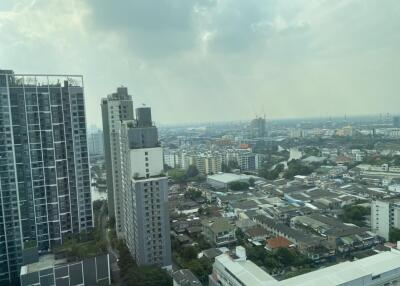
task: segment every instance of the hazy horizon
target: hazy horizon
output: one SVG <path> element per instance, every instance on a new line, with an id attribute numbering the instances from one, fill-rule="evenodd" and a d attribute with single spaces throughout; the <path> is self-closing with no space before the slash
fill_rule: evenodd
<path id="1" fill-rule="evenodd" d="M 399 114 L 400 100 L 398 84 L 400 72 L 400 2 L 393 0 L 384 1 L 370 0 L 327 1 L 322 0 L 266 1 L 188 0 L 132 1 L 124 0 L 115 5 L 115 1 L 83 0 L 0 0 L 0 69 L 12 69 L 17 73 L 79 74 L 84 75 L 88 124 L 101 126 L 100 99 L 115 91 L 118 86 L 127 86 L 136 106 L 145 103 L 153 108 L 154 121 L 164 124 L 239 121 L 265 115 L 268 119 L 281 118 L 322 118 L 385 113 Z"/>

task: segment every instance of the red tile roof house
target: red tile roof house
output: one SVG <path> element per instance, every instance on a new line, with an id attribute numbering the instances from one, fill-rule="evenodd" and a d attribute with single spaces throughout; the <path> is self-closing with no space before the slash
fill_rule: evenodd
<path id="1" fill-rule="evenodd" d="M 267 240 L 265 248 L 269 251 L 273 252 L 280 248 L 289 248 L 294 246 L 294 243 L 285 238 L 281 236 L 276 236 L 278 237 L 272 238 Z"/>

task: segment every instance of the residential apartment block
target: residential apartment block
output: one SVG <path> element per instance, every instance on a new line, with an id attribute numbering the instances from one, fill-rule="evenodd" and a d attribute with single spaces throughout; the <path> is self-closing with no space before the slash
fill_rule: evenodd
<path id="1" fill-rule="evenodd" d="M 124 122 L 121 140 L 125 155 L 123 163 L 124 169 L 123 178 L 124 178 L 123 201 L 124 205 L 123 210 L 123 229 L 127 246 L 139 265 L 148 265 L 152 264 L 167 267 L 171 265 L 171 256 L 170 225 L 168 207 L 168 181 L 163 170 L 163 151 L 158 140 L 158 132 L 152 121 L 151 114 L 151 109 L 147 107 L 136 108 L 136 120 Z"/>
<path id="2" fill-rule="evenodd" d="M 59 245 L 72 234 L 83 232 L 93 227 L 93 221 L 90 186 L 90 180 L 86 126 L 83 80 L 82 76 L 28 75 L 19 75 L 9 71 L 0 71 L 0 231 L 0 284 L 5 285 L 18 279 L 19 269 L 22 263 L 22 252 L 25 243 L 35 244 L 41 254 L 49 252 L 52 248 Z"/>
<path id="3" fill-rule="evenodd" d="M 371 230 L 378 235 L 389 241 L 389 233 L 391 228 L 400 228 L 400 200 L 394 199 L 389 199 L 387 200 L 378 200 L 372 201 L 371 206 Z"/>
<path id="4" fill-rule="evenodd" d="M 108 211 L 110 218 L 115 218 L 116 229 L 118 237 L 122 237 L 122 191 L 122 166 L 121 139 L 121 122 L 127 120 L 133 120 L 134 116 L 132 96 L 128 94 L 128 91 L 126 87 L 118 87 L 116 93 L 111 94 L 101 100 L 101 104 L 104 140 L 105 160 L 107 179 Z"/>

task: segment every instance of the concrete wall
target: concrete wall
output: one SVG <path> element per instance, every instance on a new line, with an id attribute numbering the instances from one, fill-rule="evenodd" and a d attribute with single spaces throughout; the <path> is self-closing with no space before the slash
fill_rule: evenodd
<path id="1" fill-rule="evenodd" d="M 161 146 L 156 148 L 131 149 L 130 151 L 131 173 L 131 177 L 145 178 L 147 174 L 150 176 L 156 176 L 160 175 L 163 171 L 163 152 Z"/>

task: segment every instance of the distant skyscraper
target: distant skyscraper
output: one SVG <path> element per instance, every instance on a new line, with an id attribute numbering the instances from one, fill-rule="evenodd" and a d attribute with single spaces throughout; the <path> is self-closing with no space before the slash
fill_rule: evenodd
<path id="1" fill-rule="evenodd" d="M 251 135 L 253 138 L 256 137 L 265 137 L 266 135 L 266 122 L 265 118 L 259 117 L 257 117 L 251 121 L 250 127 L 251 129 Z"/>
<path id="2" fill-rule="evenodd" d="M 6 285 L 17 278 L 22 261 L 22 251 L 25 245 L 37 245 L 39 251 L 43 253 L 60 244 L 69 236 L 89 229 L 93 227 L 87 142 L 83 82 L 82 76 L 17 75 L 10 71 L 0 71 L 0 285 Z"/>
<path id="3" fill-rule="evenodd" d="M 88 135 L 88 141 L 89 153 L 92 158 L 100 155 L 100 156 L 104 155 L 104 143 L 103 145 L 104 139 L 103 132 L 100 130 L 96 130 L 98 131 L 90 132 Z"/>
<path id="4" fill-rule="evenodd" d="M 151 117 L 151 109 L 147 107 L 136 108 L 136 120 L 128 122 L 124 122 L 123 128 L 122 144 L 126 152 L 124 164 L 126 174 L 122 177 L 126 178 L 124 185 L 124 212 L 123 227 L 125 234 L 125 239 L 128 247 L 139 265 L 153 264 L 163 266 L 167 266 L 171 265 L 171 255 L 170 228 L 168 204 L 168 182 L 163 170 L 163 151 L 159 144 L 157 128 L 153 125 Z"/>
<path id="5" fill-rule="evenodd" d="M 393 126 L 397 128 L 400 128 L 400 116 L 394 116 L 393 119 Z"/>
<path id="6" fill-rule="evenodd" d="M 128 94 L 128 90 L 124 87 L 119 87 L 117 92 L 107 96 L 107 98 L 103 98 L 101 103 L 104 141 L 105 158 L 107 178 L 108 206 L 108 211 L 110 218 L 115 218 L 116 226 L 116 230 L 119 237 L 122 235 L 121 217 L 122 213 L 121 206 L 121 197 L 122 181 L 120 137 L 121 122 L 127 120 L 134 120 L 132 97 Z"/>

